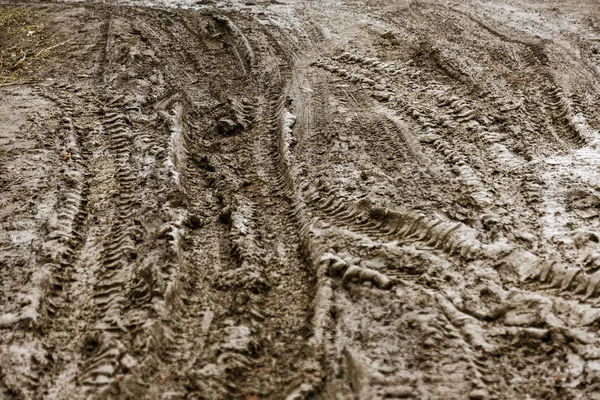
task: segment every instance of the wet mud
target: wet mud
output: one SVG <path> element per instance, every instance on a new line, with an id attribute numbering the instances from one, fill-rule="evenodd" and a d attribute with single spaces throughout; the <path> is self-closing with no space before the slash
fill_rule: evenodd
<path id="1" fill-rule="evenodd" d="M 594 1 L 330 1 L 175 2 L 166 1 L 58 3 L 0 2 L 0 236 L 0 399 L 600 399 L 600 132 L 600 6 Z"/>

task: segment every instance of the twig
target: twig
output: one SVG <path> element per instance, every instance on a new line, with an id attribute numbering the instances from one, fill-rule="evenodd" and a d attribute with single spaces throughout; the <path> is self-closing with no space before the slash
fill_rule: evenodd
<path id="1" fill-rule="evenodd" d="M 15 63 L 10 69 L 13 70 L 23 62 L 25 61 L 27 54 L 25 53 L 22 58 Z"/>
<path id="2" fill-rule="evenodd" d="M 73 40 L 73 38 L 72 38 L 65 41 L 49 47 L 45 48 L 41 50 L 37 53 L 35 55 L 33 58 L 37 58 L 39 56 L 44 52 L 48 51 L 63 45 Z"/>
<path id="3" fill-rule="evenodd" d="M 21 81 L 4 83 L 0 83 L 0 87 L 5 87 L 17 85 L 21 85 L 35 83 L 41 82 L 41 80 L 28 80 L 26 81 Z"/>
<path id="4" fill-rule="evenodd" d="M 60 43 L 43 49 L 36 53 L 33 57 L 34 59 L 41 55 L 43 52 L 48 51 L 63 45 L 73 40 L 72 38 Z M 22 58 L 15 63 L 11 68 L 11 71 L 15 69 L 26 60 L 28 54 L 24 54 Z"/>

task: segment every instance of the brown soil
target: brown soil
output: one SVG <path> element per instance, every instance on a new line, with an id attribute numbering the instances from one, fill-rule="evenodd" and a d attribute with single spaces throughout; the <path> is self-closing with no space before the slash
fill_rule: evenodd
<path id="1" fill-rule="evenodd" d="M 153 0 L 103 3 L 2 3 L 0 14 L 0 399 L 600 399 L 600 215 L 600 7 L 596 0 L 338 1 L 188 1 Z"/>

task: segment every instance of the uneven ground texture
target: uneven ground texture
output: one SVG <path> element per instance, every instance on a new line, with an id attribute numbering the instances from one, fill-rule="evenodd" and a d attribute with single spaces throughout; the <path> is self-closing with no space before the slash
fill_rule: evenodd
<path id="1" fill-rule="evenodd" d="M 596 0 L 334 1 L 225 1 L 82 3 L 0 3 L 0 399 L 600 399 L 600 5 Z"/>

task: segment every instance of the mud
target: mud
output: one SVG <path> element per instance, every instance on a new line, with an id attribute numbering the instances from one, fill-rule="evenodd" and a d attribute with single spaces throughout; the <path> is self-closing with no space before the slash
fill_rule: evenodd
<path id="1" fill-rule="evenodd" d="M 600 8 L 596 1 L 259 1 L 146 1 L 0 4 L 0 399 L 600 399 L 600 235 L 598 210 L 600 206 Z"/>

